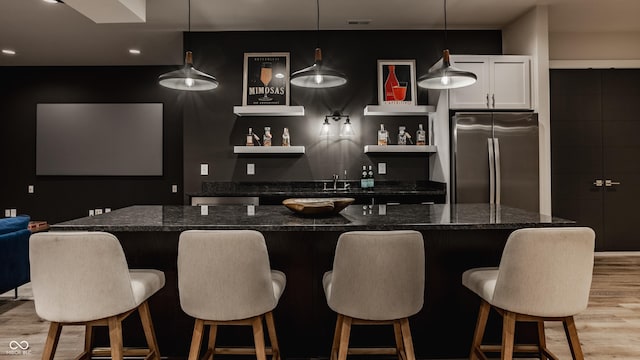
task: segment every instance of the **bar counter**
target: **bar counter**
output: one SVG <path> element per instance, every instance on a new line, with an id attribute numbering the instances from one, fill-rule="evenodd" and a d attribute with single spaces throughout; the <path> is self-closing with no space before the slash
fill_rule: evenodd
<path id="1" fill-rule="evenodd" d="M 97 216 L 81 218 L 52 225 L 51 231 L 107 231 L 117 236 L 122 243 L 130 268 L 153 268 L 165 271 L 167 285 L 149 301 L 162 355 L 174 359 L 183 359 L 187 356 L 194 321 L 181 311 L 179 303 L 176 266 L 178 237 L 181 231 L 193 229 L 253 229 L 264 233 L 272 267 L 287 274 L 287 286 L 274 314 L 282 355 L 289 359 L 327 358 L 330 350 L 336 316 L 327 306 L 321 282 L 323 273 L 331 269 L 337 239 L 342 232 L 356 230 L 385 230 L 408 229 L 420 231 L 425 240 L 426 273 L 424 308 L 410 319 L 416 355 L 420 359 L 464 358 L 468 355 L 479 302 L 477 297 L 461 285 L 461 273 L 472 267 L 497 266 L 508 235 L 515 229 L 529 227 L 572 226 L 575 222 L 508 207 L 483 204 L 431 205 L 351 205 L 335 216 L 315 218 L 298 216 L 282 205 L 243 206 L 239 205 L 208 206 L 208 215 L 203 215 L 200 206 L 133 206 Z M 391 328 L 355 327 L 350 342 L 355 345 L 392 345 L 394 340 Z M 251 333 L 235 326 L 219 330 L 220 344 L 252 344 Z M 497 340 L 500 331 L 497 318 L 490 317 L 486 338 Z M 142 332 L 134 326 L 133 330 L 125 329 L 125 339 L 144 345 Z M 106 342 L 105 332 L 99 335 Z"/>

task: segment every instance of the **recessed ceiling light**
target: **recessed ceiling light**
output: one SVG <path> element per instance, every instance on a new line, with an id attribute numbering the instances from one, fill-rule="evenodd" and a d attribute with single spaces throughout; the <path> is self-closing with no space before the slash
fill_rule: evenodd
<path id="1" fill-rule="evenodd" d="M 13 50 L 7 49 L 2 49 L 2 53 L 6 55 L 14 55 L 17 53 Z"/>
<path id="2" fill-rule="evenodd" d="M 45 2 L 53 4 L 62 3 L 62 1 L 58 0 L 42 0 Z"/>
<path id="3" fill-rule="evenodd" d="M 132 54 L 137 55 L 141 54 L 141 51 L 138 49 L 129 49 L 129 53 Z"/>

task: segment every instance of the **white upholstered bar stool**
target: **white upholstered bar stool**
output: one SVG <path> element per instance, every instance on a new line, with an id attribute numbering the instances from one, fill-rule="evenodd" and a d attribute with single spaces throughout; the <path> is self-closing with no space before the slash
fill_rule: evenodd
<path id="1" fill-rule="evenodd" d="M 557 359 L 546 347 L 544 328 L 544 321 L 562 321 L 573 359 L 584 359 L 573 316 L 587 308 L 593 270 L 595 234 L 589 227 L 571 227 L 569 228 L 537 228 L 516 230 L 509 236 L 498 268 L 479 268 L 467 270 L 462 277 L 462 284 L 478 295 L 482 299 L 471 348 L 470 359 L 486 359 L 485 352 L 501 352 L 501 359 L 513 359 L 513 352 L 529 352 L 538 353 L 541 359 Z M 503 317 L 502 345 L 481 345 L 488 316 L 491 308 L 495 309 Z M 539 345 L 514 345 L 515 325 L 517 321 L 537 322 Z"/>
<path id="2" fill-rule="evenodd" d="M 188 360 L 198 360 L 205 326 L 210 326 L 208 347 L 203 359 L 211 359 L 214 354 L 255 354 L 258 360 L 265 360 L 267 355 L 272 355 L 272 360 L 280 360 L 280 353 L 277 340 L 272 311 L 277 305 L 286 285 L 286 277 L 282 272 L 271 270 L 267 249 L 263 235 L 259 232 L 250 230 L 188 230 L 180 235 L 178 253 L 178 279 L 180 302 L 183 311 L 196 319 Z M 255 349 L 220 347 L 215 346 L 218 325 L 252 325 Z M 266 322 L 271 347 L 265 347 L 263 318 Z"/>
<path id="3" fill-rule="evenodd" d="M 53 360 L 62 327 L 66 325 L 85 325 L 85 343 L 84 352 L 76 359 L 89 359 L 93 356 L 110 356 L 115 360 L 121 360 L 125 356 L 142 356 L 148 359 L 160 360 L 160 356 L 147 300 L 152 295 L 162 288 L 165 283 L 164 273 L 157 270 L 130 270 L 118 239 L 112 234 L 100 232 L 42 232 L 31 235 L 29 250 L 30 254 L 31 280 L 36 312 L 42 318 L 51 322 L 43 354 L 41 359 Z M 138 309 L 148 347 L 148 349 L 123 349 L 122 320 Z M 109 326 L 110 350 L 92 350 L 93 326 Z"/>
<path id="4" fill-rule="evenodd" d="M 345 360 L 348 354 L 358 355 L 379 354 L 396 355 L 402 360 L 414 360 L 415 357 L 408 318 L 420 311 L 423 305 L 425 276 L 424 245 L 422 235 L 415 231 L 354 231 L 341 234 L 337 243 L 332 271 L 326 272 L 323 277 L 323 284 L 328 306 L 338 314 L 330 359 Z M 349 348 L 351 325 L 393 325 L 396 343 L 396 348 Z"/>

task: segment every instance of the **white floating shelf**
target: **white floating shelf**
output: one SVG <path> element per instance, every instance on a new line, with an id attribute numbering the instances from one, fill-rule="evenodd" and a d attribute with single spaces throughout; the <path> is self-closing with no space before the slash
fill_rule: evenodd
<path id="1" fill-rule="evenodd" d="M 305 146 L 234 146 L 234 153 L 237 154 L 305 154 Z"/>
<path id="2" fill-rule="evenodd" d="M 235 115 L 240 116 L 304 116 L 304 107 L 302 106 L 269 105 L 253 105 L 251 106 L 234 106 L 233 109 Z"/>
<path id="3" fill-rule="evenodd" d="M 427 115 L 436 111 L 435 106 L 427 105 L 419 105 L 415 106 L 405 105 L 367 105 L 364 109 L 364 116 L 392 116 L 397 115 L 410 116 L 414 116 Z"/>
<path id="4" fill-rule="evenodd" d="M 364 153 L 426 153 L 428 154 L 437 152 L 437 147 L 433 145 L 388 145 L 384 146 L 378 145 L 364 145 Z"/>

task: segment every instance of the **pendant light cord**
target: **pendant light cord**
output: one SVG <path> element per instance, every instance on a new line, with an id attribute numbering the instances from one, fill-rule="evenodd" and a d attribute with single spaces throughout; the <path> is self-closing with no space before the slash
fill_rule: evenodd
<path id="1" fill-rule="evenodd" d="M 320 47 L 319 42 L 319 27 L 320 15 L 319 10 L 319 0 L 316 0 L 317 10 L 317 17 L 316 22 L 317 26 L 316 31 L 317 29 L 317 44 L 316 48 L 318 48 Z"/>
<path id="2" fill-rule="evenodd" d="M 448 1 L 444 0 L 444 47 L 446 50 L 447 46 L 447 2 Z"/>

